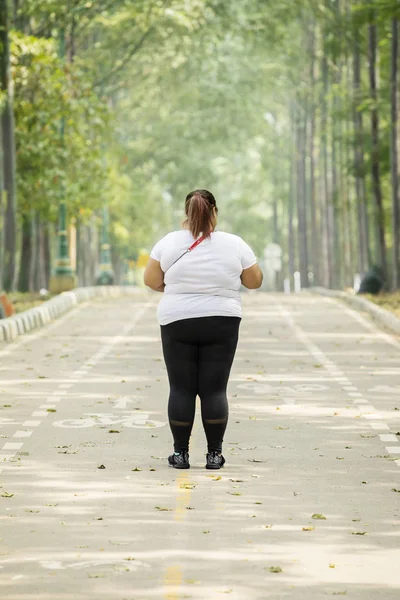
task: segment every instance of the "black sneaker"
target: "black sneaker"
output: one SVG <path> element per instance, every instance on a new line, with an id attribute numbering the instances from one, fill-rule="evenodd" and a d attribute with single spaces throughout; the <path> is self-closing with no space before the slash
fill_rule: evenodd
<path id="1" fill-rule="evenodd" d="M 183 451 L 177 454 L 175 453 L 168 457 L 168 461 L 169 465 L 177 469 L 188 469 L 190 468 L 189 459 L 189 455 L 187 451 Z"/>
<path id="2" fill-rule="evenodd" d="M 225 464 L 225 460 L 221 453 L 217 451 L 212 451 L 208 453 L 207 454 L 207 460 L 206 469 L 211 469 L 216 470 L 221 468 Z"/>

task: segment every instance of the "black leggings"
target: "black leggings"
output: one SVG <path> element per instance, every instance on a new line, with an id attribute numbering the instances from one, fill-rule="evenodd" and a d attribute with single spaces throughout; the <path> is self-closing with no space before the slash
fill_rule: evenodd
<path id="1" fill-rule="evenodd" d="M 181 320 L 161 327 L 161 333 L 164 357 L 168 373 L 170 388 L 168 411 L 169 421 L 174 440 L 174 447 L 176 452 L 187 450 L 195 416 L 195 403 L 197 394 L 201 401 L 202 419 L 208 445 L 208 451 L 221 451 L 223 439 L 228 420 L 228 404 L 226 392 L 229 376 L 236 350 L 241 319 L 236 317 L 224 317 L 204 317 Z"/>

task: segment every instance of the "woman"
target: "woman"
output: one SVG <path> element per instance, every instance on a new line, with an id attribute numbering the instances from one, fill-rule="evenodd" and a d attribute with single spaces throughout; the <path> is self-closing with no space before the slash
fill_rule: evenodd
<path id="1" fill-rule="evenodd" d="M 236 349 L 242 312 L 239 289 L 241 284 L 250 289 L 261 287 L 263 275 L 253 251 L 240 237 L 227 233 L 215 231 L 218 211 L 214 197 L 208 190 L 195 190 L 186 197 L 185 207 L 186 219 L 183 230 L 172 232 L 159 241 L 153 249 L 144 276 L 144 283 L 155 291 L 165 292 L 158 308 L 158 319 L 161 326 L 162 346 L 170 384 L 170 393 L 168 409 L 169 422 L 174 440 L 174 452 L 168 459 L 170 466 L 180 469 L 189 469 L 189 442 L 195 415 L 196 395 L 200 397 L 203 424 L 208 446 L 206 469 L 219 469 L 226 463 L 222 453 L 222 443 L 228 420 L 227 384 Z"/>

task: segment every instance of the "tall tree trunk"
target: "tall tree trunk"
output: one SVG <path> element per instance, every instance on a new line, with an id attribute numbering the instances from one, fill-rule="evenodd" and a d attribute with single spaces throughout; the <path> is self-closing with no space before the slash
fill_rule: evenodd
<path id="1" fill-rule="evenodd" d="M 31 250 L 29 259 L 29 291 L 32 292 L 36 291 L 36 281 L 37 253 L 37 227 L 36 214 L 34 210 L 31 210 Z"/>
<path id="2" fill-rule="evenodd" d="M 369 72 L 370 96 L 373 102 L 371 113 L 371 142 L 372 146 L 371 155 L 371 166 L 372 186 L 376 215 L 377 239 L 377 258 L 379 265 L 383 270 L 384 278 L 387 284 L 386 246 L 385 235 L 385 219 L 380 177 L 379 133 L 379 118 L 377 102 L 378 98 L 376 75 L 377 30 L 377 26 L 371 22 L 368 29 L 369 49 Z"/>
<path id="3" fill-rule="evenodd" d="M 307 124 L 306 111 L 302 106 L 299 106 L 297 114 L 297 133 L 296 137 L 297 141 L 297 208 L 298 234 L 298 241 L 299 263 L 301 279 L 301 286 L 304 288 L 308 287 L 308 255 L 307 232 L 306 203 L 306 128 Z"/>
<path id="4" fill-rule="evenodd" d="M 289 181 L 288 212 L 288 267 L 289 273 L 288 273 L 291 284 L 293 287 L 293 276 L 296 269 L 295 260 L 295 236 L 293 219 L 294 221 L 295 193 L 296 187 L 295 183 L 296 179 L 296 166 L 295 143 L 295 122 L 294 117 L 295 111 L 292 107 L 291 114 L 291 134 L 292 144 L 291 155 L 289 163 L 290 166 Z"/>
<path id="5" fill-rule="evenodd" d="M 320 262 L 319 243 L 318 220 L 316 196 L 315 175 L 315 142 L 316 120 L 315 94 L 316 72 L 315 48 L 316 44 L 316 26 L 313 22 L 311 26 L 310 49 L 310 100 L 309 111 L 310 115 L 309 122 L 309 143 L 308 147 L 309 155 L 309 204 L 311 231 L 311 260 L 313 275 L 313 285 L 319 285 L 320 281 Z"/>
<path id="6" fill-rule="evenodd" d="M 327 112 L 328 74 L 327 56 L 323 55 L 321 68 L 323 81 L 323 88 L 321 96 L 321 124 L 320 139 L 322 166 L 321 179 L 322 192 L 321 196 L 322 212 L 322 249 L 324 265 L 323 273 L 324 283 L 325 287 L 331 287 L 332 283 L 331 235 L 331 207 L 328 177 L 328 155 Z"/>
<path id="7" fill-rule="evenodd" d="M 32 252 L 31 218 L 29 212 L 22 214 L 22 224 L 21 245 L 20 262 L 18 286 L 18 290 L 22 292 L 28 292 L 30 288 L 30 263 Z"/>
<path id="8" fill-rule="evenodd" d="M 399 187 L 398 154 L 398 141 L 397 137 L 398 117 L 398 46 L 398 20 L 393 18 L 392 25 L 391 64 L 391 170 L 392 192 L 392 221 L 393 243 L 393 271 L 392 288 L 397 289 L 400 284 L 400 210 Z"/>
<path id="9" fill-rule="evenodd" d="M 13 91 L 10 70 L 10 55 L 8 21 L 8 0 L 0 0 L 0 89 L 6 95 L 1 115 L 1 125 L 3 156 L 3 166 L 4 188 L 7 197 L 4 224 L 4 250 L 3 283 L 6 290 L 14 289 L 16 272 L 16 183 L 15 160 L 15 135 L 13 105 Z"/>
<path id="10" fill-rule="evenodd" d="M 37 218 L 37 234 L 38 238 L 37 247 L 37 260 L 36 283 L 36 289 L 39 290 L 43 288 L 47 288 L 46 266 L 45 249 L 45 228 L 41 217 L 38 213 Z"/>
<path id="11" fill-rule="evenodd" d="M 44 247 L 44 262 L 45 280 L 45 284 L 44 286 L 47 290 L 49 287 L 49 283 L 51 272 L 51 236 L 50 234 L 52 226 L 46 223 L 44 225 L 43 241 Z"/>
<path id="12" fill-rule="evenodd" d="M 354 137 L 354 159 L 355 185 L 357 212 L 358 228 L 358 269 L 360 274 L 366 273 L 369 263 L 369 228 L 367 206 L 367 200 L 365 176 L 366 172 L 364 156 L 364 142 L 363 119 L 362 113 L 358 110 L 358 106 L 361 102 L 361 68 L 360 43 L 358 30 L 355 27 L 354 36 L 353 88 L 353 115 Z"/>

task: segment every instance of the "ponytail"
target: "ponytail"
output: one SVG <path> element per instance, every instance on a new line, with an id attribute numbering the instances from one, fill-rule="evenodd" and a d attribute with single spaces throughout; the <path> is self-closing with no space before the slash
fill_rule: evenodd
<path id="1" fill-rule="evenodd" d="M 192 192 L 186 197 L 185 210 L 187 217 L 186 223 L 195 240 L 201 234 L 208 238 L 213 230 L 215 225 L 215 218 L 213 210 L 215 208 L 217 210 L 215 198 L 211 193 L 206 190 L 197 190 Z"/>

